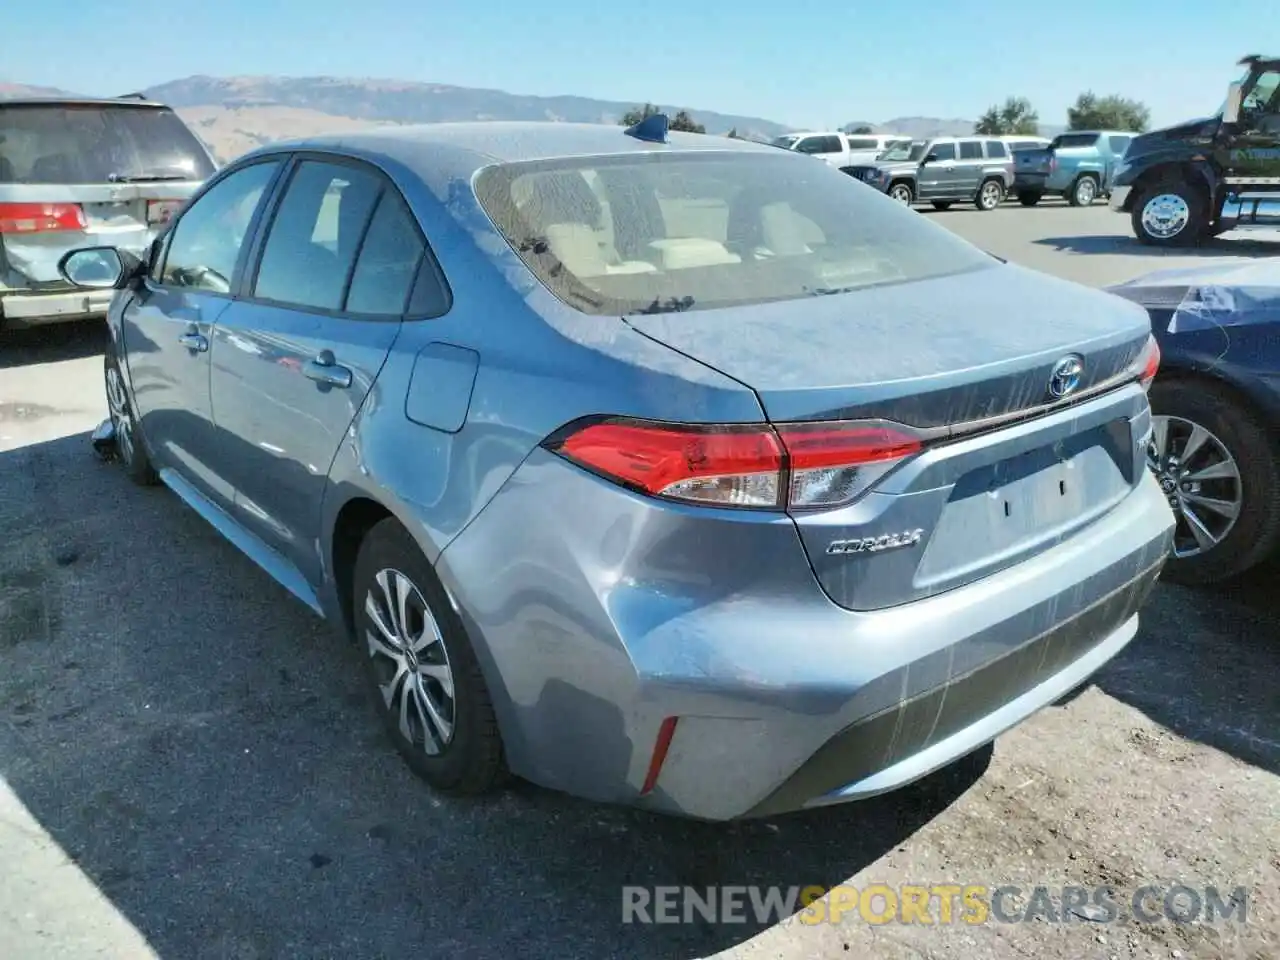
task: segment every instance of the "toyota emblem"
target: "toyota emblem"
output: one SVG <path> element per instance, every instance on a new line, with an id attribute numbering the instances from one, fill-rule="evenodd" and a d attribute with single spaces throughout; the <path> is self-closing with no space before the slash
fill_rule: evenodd
<path id="1" fill-rule="evenodd" d="M 1080 385 L 1084 369 L 1082 358 L 1077 355 L 1069 355 L 1056 362 L 1051 373 L 1048 386 L 1048 391 L 1051 397 L 1057 400 L 1063 399 L 1075 392 Z"/>

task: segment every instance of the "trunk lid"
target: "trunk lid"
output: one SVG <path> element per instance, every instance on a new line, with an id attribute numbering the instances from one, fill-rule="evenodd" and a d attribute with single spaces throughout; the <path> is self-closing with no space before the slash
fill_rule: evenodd
<path id="1" fill-rule="evenodd" d="M 855 610 L 878 609 L 950 590 L 1048 548 L 1114 508 L 1143 477 L 1140 441 L 1150 427 L 1145 395 L 1138 385 L 1118 382 L 1140 357 L 1150 332 L 1146 311 L 1111 295 L 1010 266 L 997 266 L 956 276 L 743 308 L 628 317 L 635 329 L 748 385 L 756 391 L 766 415 L 773 422 L 878 418 L 925 430 L 933 445 L 890 473 L 850 506 L 793 515 L 818 579 L 833 601 Z M 1056 364 L 1072 354 L 1084 365 L 1076 393 L 1089 399 L 1053 403 L 1047 388 Z"/>
<path id="2" fill-rule="evenodd" d="M 1045 148 L 1041 149 L 1024 149 L 1014 151 L 1014 176 L 1047 176 L 1050 171 L 1050 164 L 1053 153 L 1051 149 Z"/>

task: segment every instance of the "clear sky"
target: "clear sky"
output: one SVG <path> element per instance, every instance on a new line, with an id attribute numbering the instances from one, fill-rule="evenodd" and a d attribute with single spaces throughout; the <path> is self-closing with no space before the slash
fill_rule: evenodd
<path id="1" fill-rule="evenodd" d="M 919 0 L 913 3 L 857 0 L 622 0 L 560 0 L 538 3 L 514 0 L 219 0 L 203 3 L 110 3 L 99 0 L 7 0 L 3 16 L 7 41 L 0 53 L 0 78 L 108 96 L 191 75 L 273 74 L 378 77 L 495 88 L 537 95 L 567 94 L 698 107 L 817 128 L 907 115 L 974 119 L 990 104 L 1012 94 L 1030 97 L 1044 123 L 1065 124 L 1065 109 L 1080 91 L 1115 92 L 1146 101 L 1157 126 L 1215 111 L 1244 53 L 1280 54 L 1280 17 L 1270 0 L 1073 0 L 1037 4 L 1026 0 Z"/>

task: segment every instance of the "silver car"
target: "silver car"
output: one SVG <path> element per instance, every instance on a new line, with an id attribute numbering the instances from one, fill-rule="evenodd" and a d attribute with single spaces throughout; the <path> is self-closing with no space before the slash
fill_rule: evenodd
<path id="1" fill-rule="evenodd" d="M 206 149 L 171 109 L 138 96 L 103 100 L 67 99 L 0 100 L 0 328 L 14 328 L 106 315 L 111 292 L 74 290 L 58 274 L 58 259 L 69 250 L 94 243 L 108 243 L 142 256 L 163 226 L 216 168 Z"/>
<path id="2" fill-rule="evenodd" d="M 978 747 L 1078 685 L 1129 642 L 1169 547 L 1174 518 L 1143 458 L 1151 423 L 1145 388 L 1159 363 L 1144 310 L 1119 298 L 1004 264 L 826 164 L 760 144 L 672 132 L 653 119 L 630 131 L 599 125 L 502 122 L 379 129 L 261 148 L 218 173 L 142 261 L 107 250 L 73 253 L 62 265 L 70 280 L 111 256 L 117 288 L 104 373 L 120 458 L 135 481 L 159 479 L 310 608 L 358 643 L 388 734 L 411 766 L 440 790 L 475 794 L 511 773 L 571 793 L 707 819 L 738 818 L 852 800 L 904 785 Z"/>

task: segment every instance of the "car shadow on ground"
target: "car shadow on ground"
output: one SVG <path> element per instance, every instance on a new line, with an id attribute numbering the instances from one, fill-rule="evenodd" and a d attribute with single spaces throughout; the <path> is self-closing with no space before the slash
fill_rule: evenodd
<path id="1" fill-rule="evenodd" d="M 1144 607 L 1142 630 L 1125 652 L 1094 677 L 1100 690 L 1138 709 L 1155 722 L 1182 737 L 1214 747 L 1252 765 L 1280 776 L 1280 598 L 1275 589 L 1280 580 L 1280 560 L 1258 567 L 1239 580 L 1209 588 L 1189 588 L 1166 583 L 1157 585 L 1158 601 Z"/>
<path id="2" fill-rule="evenodd" d="M 1194 247 L 1159 248 L 1142 244 L 1133 236 L 1111 235 L 1073 235 L 1035 239 L 1033 243 L 1061 252 L 1083 255 L 1139 255 L 1147 257 L 1194 257 L 1217 258 L 1273 256 L 1280 255 L 1280 242 L 1223 236 Z"/>
<path id="3" fill-rule="evenodd" d="M 0 369 L 78 359 L 102 354 L 108 342 L 108 335 L 105 323 L 102 319 L 54 324 L 30 329 L 5 330 L 0 320 Z"/>
<path id="4" fill-rule="evenodd" d="M 731 885 L 832 886 L 898 847 L 975 784 L 992 756 L 988 747 L 907 790 L 855 805 L 727 826 L 685 821 L 579 801 L 520 783 L 485 801 L 450 800 L 432 794 L 393 753 L 366 698 L 355 649 L 333 634 L 165 489 L 134 487 L 118 468 L 94 461 L 85 434 L 0 454 L 0 688 L 0 777 L 78 867 L 166 960 L 287 957 L 576 957 L 678 960 L 725 950 L 762 930 L 748 905 L 745 923 L 623 924 L 624 887 Z M 22 880 L 47 886 L 60 881 L 52 875 Z"/>

